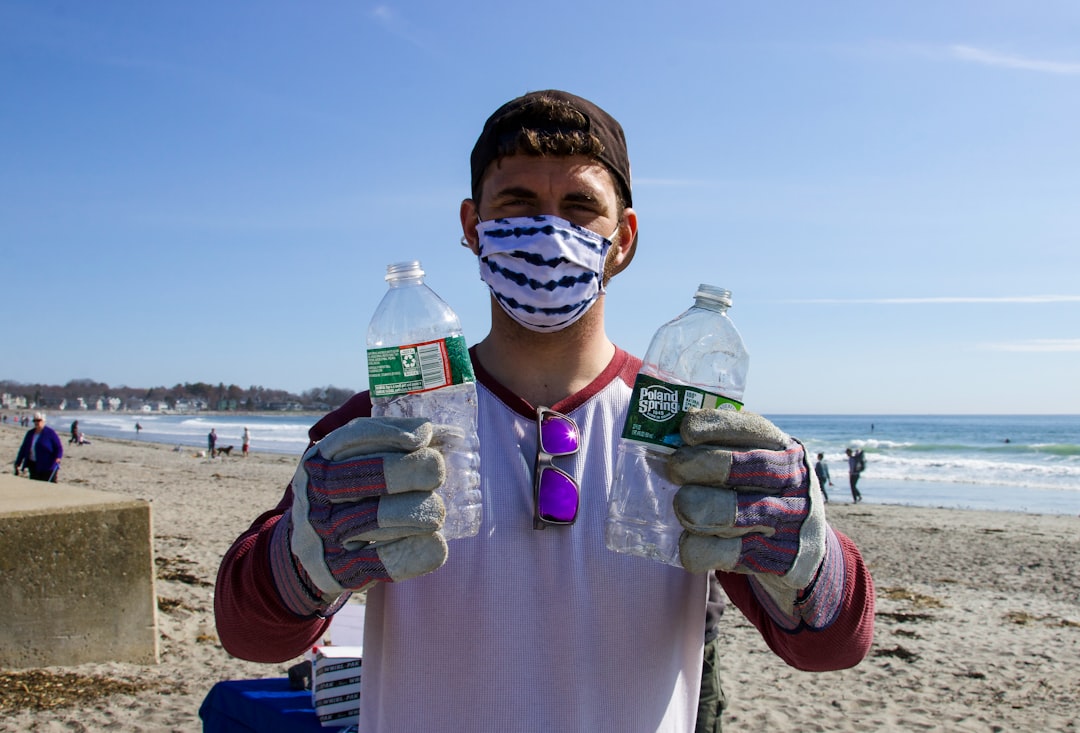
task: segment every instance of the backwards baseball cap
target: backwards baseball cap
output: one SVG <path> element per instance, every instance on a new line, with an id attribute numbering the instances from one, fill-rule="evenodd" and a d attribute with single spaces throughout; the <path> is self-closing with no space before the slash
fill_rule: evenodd
<path id="1" fill-rule="evenodd" d="M 620 124 L 606 112 L 588 100 L 556 89 L 528 93 L 503 105 L 488 118 L 471 154 L 472 193 L 474 198 L 478 196 L 481 181 L 488 166 L 501 157 L 517 153 L 522 132 L 528 131 L 562 137 L 583 133 L 599 143 L 590 150 L 581 152 L 594 158 L 607 167 L 619 187 L 626 206 L 632 206 L 631 173 L 625 138 Z M 565 154 L 553 149 L 538 151 L 538 153 Z"/>

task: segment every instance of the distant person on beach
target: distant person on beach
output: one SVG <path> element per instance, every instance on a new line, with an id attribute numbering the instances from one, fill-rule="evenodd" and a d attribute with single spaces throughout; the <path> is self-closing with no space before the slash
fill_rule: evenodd
<path id="1" fill-rule="evenodd" d="M 276 507 L 258 516 L 221 559 L 214 596 L 218 636 L 227 652 L 242 659 L 277 664 L 309 651 L 353 592 L 366 593 L 363 687 L 358 725 L 360 731 L 663 731 L 673 733 L 720 729 L 717 669 L 765 660 L 733 658 L 715 626 L 726 599 L 738 607 L 781 661 L 810 672 L 855 666 L 867 655 L 873 638 L 874 590 L 869 572 L 854 542 L 830 526 L 803 447 L 762 416 L 747 411 L 693 410 L 681 426 L 688 445 L 670 456 L 682 524 L 681 568 L 610 551 L 603 540 L 619 433 L 642 362 L 611 342 L 605 332 L 605 288 L 633 259 L 638 230 L 625 137 L 617 121 L 590 101 L 548 90 L 513 99 L 489 117 L 471 153 L 472 191 L 459 207 L 463 245 L 490 294 L 490 332 L 468 352 L 476 378 L 483 519 L 479 534 L 446 542 L 443 536 L 445 457 L 437 448 L 441 428 L 425 418 L 373 418 L 370 394 L 359 393 L 310 428 L 311 444 Z M 334 325 L 314 309 L 310 325 Z M 551 506 L 552 481 L 558 481 L 559 507 Z M 547 452 L 557 434 L 562 452 Z M 710 604 L 714 583 L 723 589 Z"/>
<path id="2" fill-rule="evenodd" d="M 55 431 L 47 425 L 44 413 L 36 412 L 33 416 L 33 428 L 26 433 L 14 464 L 16 477 L 24 469 L 28 471 L 30 478 L 34 480 L 56 482 L 63 451 L 61 440 Z"/>
<path id="3" fill-rule="evenodd" d="M 816 462 L 814 466 L 815 473 L 818 479 L 822 494 L 826 503 L 829 501 L 826 490 L 826 482 L 830 486 L 834 485 L 830 477 L 828 465 L 824 460 L 824 453 L 818 453 Z"/>
<path id="4" fill-rule="evenodd" d="M 207 436 L 208 442 L 208 454 L 211 459 L 215 457 L 215 450 L 217 438 L 216 431 L 213 427 Z"/>
<path id="5" fill-rule="evenodd" d="M 71 432 L 71 436 L 69 439 L 69 445 L 73 442 L 77 445 L 88 445 L 90 442 L 80 428 L 77 420 L 74 420 L 70 428 Z"/>
<path id="6" fill-rule="evenodd" d="M 861 474 L 865 468 L 865 457 L 862 449 L 855 451 L 849 448 L 845 452 L 848 458 L 849 466 L 849 479 L 852 496 L 854 503 L 859 503 L 862 499 L 861 494 L 857 488 L 857 483 Z"/>
<path id="7" fill-rule="evenodd" d="M 250 432 L 247 426 L 243 427 L 242 442 L 242 452 L 244 458 L 248 457 L 250 444 Z"/>
<path id="8" fill-rule="evenodd" d="M 136 422 L 135 427 L 135 428 L 137 436 L 138 438 L 141 432 L 142 428 L 142 427 L 140 423 Z"/>

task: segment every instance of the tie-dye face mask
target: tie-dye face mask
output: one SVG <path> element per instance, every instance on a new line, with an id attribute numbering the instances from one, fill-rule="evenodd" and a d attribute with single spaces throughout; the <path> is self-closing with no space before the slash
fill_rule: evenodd
<path id="1" fill-rule="evenodd" d="M 483 221 L 478 224 L 480 275 L 504 311 L 525 328 L 538 332 L 556 332 L 568 327 L 583 316 L 603 292 L 603 270 L 605 259 L 612 242 L 607 238 L 558 217 L 545 215 L 532 217 L 518 217 Z"/>

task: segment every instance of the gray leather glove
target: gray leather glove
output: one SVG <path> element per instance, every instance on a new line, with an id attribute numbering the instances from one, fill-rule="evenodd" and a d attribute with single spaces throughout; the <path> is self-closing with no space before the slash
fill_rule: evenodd
<path id="1" fill-rule="evenodd" d="M 785 613 L 792 613 L 800 592 L 813 582 L 825 556 L 827 528 L 820 489 L 811 480 L 804 447 L 761 416 L 745 411 L 693 410 L 682 421 L 681 434 L 686 445 L 674 452 L 669 461 L 669 479 L 681 486 L 674 499 L 675 513 L 685 530 L 680 542 L 680 558 L 687 571 L 699 573 L 713 569 L 752 574 Z"/>
<path id="2" fill-rule="evenodd" d="M 432 492 L 446 479 L 443 456 L 431 446 L 434 426 L 424 418 L 358 418 L 336 430 L 306 452 L 292 480 L 293 504 L 278 523 L 271 552 L 275 581 L 285 603 L 295 612 L 306 616 L 328 606 L 343 593 L 360 589 L 375 581 L 400 581 L 426 574 L 442 566 L 447 556 L 447 544 L 440 531 L 446 515 L 442 499 Z"/>

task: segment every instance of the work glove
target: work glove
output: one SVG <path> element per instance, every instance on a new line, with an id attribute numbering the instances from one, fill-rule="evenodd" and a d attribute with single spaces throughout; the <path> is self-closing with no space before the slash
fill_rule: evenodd
<path id="1" fill-rule="evenodd" d="M 685 531 L 680 540 L 680 560 L 687 571 L 700 573 L 715 569 L 752 575 L 753 585 L 767 593 L 766 610 L 779 610 L 787 623 L 799 617 L 822 567 L 828 545 L 837 545 L 826 522 L 820 490 L 811 479 L 804 447 L 761 416 L 742 410 L 690 410 L 680 426 L 685 446 L 675 451 L 669 459 L 669 479 L 681 486 L 674 499 L 674 511 Z M 840 576 L 829 580 L 843 582 L 842 565 Z M 815 618 L 820 619 L 820 609 L 815 609 Z"/>
<path id="2" fill-rule="evenodd" d="M 358 418 L 330 433 L 305 453 L 292 481 L 293 503 L 277 523 L 272 540 L 271 561 L 275 582 L 286 606 L 299 615 L 324 614 L 351 593 L 377 581 L 402 581 L 439 569 L 447 558 L 447 544 L 440 531 L 446 517 L 442 499 L 432 492 L 444 482 L 446 474 L 443 456 L 431 445 L 435 427 L 425 418 Z"/>

